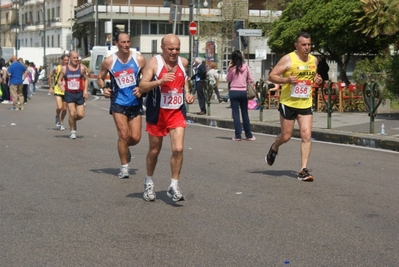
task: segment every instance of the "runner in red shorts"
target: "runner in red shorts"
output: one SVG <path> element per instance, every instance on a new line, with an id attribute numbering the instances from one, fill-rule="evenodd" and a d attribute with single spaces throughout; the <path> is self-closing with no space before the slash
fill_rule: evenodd
<path id="1" fill-rule="evenodd" d="M 158 157 L 162 147 L 163 137 L 169 133 L 172 147 L 171 168 L 171 183 L 167 191 L 167 195 L 174 201 L 183 201 L 184 197 L 178 185 L 178 182 L 183 161 L 183 156 L 184 136 L 186 124 L 185 114 L 186 116 L 185 101 L 190 104 L 194 102 L 194 96 L 190 94 L 187 80 L 186 71 L 188 64 L 187 59 L 179 57 L 180 49 L 180 40 L 176 35 L 168 34 L 162 38 L 161 44 L 162 54 L 152 57 L 144 69 L 139 88 L 140 93 L 148 93 L 146 100 L 146 130 L 149 135 L 149 149 L 146 160 L 147 168 L 147 175 L 144 184 L 144 191 L 143 198 L 147 201 L 155 201 L 155 195 L 153 177 Z"/>

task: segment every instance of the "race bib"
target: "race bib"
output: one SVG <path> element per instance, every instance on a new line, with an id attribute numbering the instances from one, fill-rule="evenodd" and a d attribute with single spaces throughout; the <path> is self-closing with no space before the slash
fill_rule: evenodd
<path id="1" fill-rule="evenodd" d="M 115 79 L 117 84 L 120 89 L 131 87 L 136 85 L 136 79 L 134 74 L 133 69 L 129 68 L 124 70 L 115 72 L 114 75 Z"/>
<path id="2" fill-rule="evenodd" d="M 167 91 L 169 92 L 161 92 L 161 102 L 160 104 L 161 108 L 170 109 L 178 109 L 183 103 L 183 93 L 178 93 L 178 90 L 176 89 L 172 90 Z"/>
<path id="3" fill-rule="evenodd" d="M 311 81 L 305 80 L 298 80 L 295 85 L 292 86 L 291 93 L 291 97 L 300 98 L 309 98 L 311 93 L 312 88 L 311 85 Z"/>
<path id="4" fill-rule="evenodd" d="M 68 79 L 67 82 L 67 88 L 70 90 L 79 90 L 80 88 L 80 79 L 76 79 L 72 78 L 73 79 Z"/>

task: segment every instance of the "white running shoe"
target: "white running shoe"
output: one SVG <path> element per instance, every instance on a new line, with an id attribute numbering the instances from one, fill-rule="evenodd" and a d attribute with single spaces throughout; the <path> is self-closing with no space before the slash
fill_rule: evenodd
<path id="1" fill-rule="evenodd" d="M 65 131 L 65 128 L 63 124 L 60 124 L 60 131 Z"/>
<path id="2" fill-rule="evenodd" d="M 146 201 L 155 201 L 156 195 L 155 191 L 154 190 L 154 184 L 152 183 L 144 183 L 144 188 L 143 199 Z"/>
<path id="3" fill-rule="evenodd" d="M 129 172 L 128 168 L 121 168 L 119 173 L 118 176 L 120 179 L 129 178 Z"/>
<path id="4" fill-rule="evenodd" d="M 60 127 L 61 123 L 60 122 L 60 118 L 59 117 L 55 117 L 55 123 L 56 127 Z"/>
<path id="5" fill-rule="evenodd" d="M 184 197 L 179 187 L 179 186 L 174 187 L 170 186 L 168 189 L 167 194 L 168 197 L 173 198 L 171 199 L 175 202 L 181 201 L 184 201 Z"/>
<path id="6" fill-rule="evenodd" d="M 71 131 L 71 133 L 69 137 L 71 139 L 76 139 L 76 131 Z"/>

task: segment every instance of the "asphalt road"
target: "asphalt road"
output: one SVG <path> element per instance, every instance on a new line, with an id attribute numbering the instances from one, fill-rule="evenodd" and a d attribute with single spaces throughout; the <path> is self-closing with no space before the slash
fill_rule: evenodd
<path id="1" fill-rule="evenodd" d="M 25 111 L 9 111 L 10 105 L 0 105 L 0 266 L 259 266 L 399 266 L 399 208 L 398 153 L 329 143 L 314 142 L 309 168 L 313 169 L 314 183 L 307 183 L 296 180 L 296 175 L 299 170 L 299 140 L 293 139 L 282 147 L 273 167 L 266 166 L 264 156 L 275 136 L 255 134 L 257 141 L 232 142 L 233 131 L 189 123 L 186 133 L 184 160 L 180 184 L 187 201 L 174 203 L 165 194 L 170 181 L 169 161 L 171 156 L 169 137 L 165 140 L 154 178 L 157 200 L 151 204 L 142 200 L 143 185 L 148 139 L 144 130 L 141 142 L 131 150 L 133 155 L 130 179 L 117 179 L 119 164 L 116 148 L 117 135 L 112 118 L 108 113 L 109 100 L 91 97 L 86 106 L 86 117 L 78 123 L 77 140 L 68 140 L 69 131 L 62 132 L 56 129 L 54 123 L 55 100 L 40 90 L 25 107 Z"/>

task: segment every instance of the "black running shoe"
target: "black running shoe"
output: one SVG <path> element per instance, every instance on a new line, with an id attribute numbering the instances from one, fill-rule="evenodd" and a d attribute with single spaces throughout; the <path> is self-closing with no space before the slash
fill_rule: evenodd
<path id="1" fill-rule="evenodd" d="M 275 143 L 273 143 L 270 148 L 268 154 L 266 155 L 265 160 L 269 166 L 272 166 L 274 162 L 277 155 L 277 151 L 274 151 L 272 148 L 274 144 Z"/>
<path id="2" fill-rule="evenodd" d="M 129 163 L 131 162 L 131 157 L 132 157 L 129 147 L 128 149 L 126 159 L 128 164 Z"/>
<path id="3" fill-rule="evenodd" d="M 314 179 L 312 175 L 308 173 L 312 170 L 310 170 L 306 168 L 301 168 L 303 169 L 299 172 L 298 176 L 298 180 L 309 182 L 312 182 Z"/>

